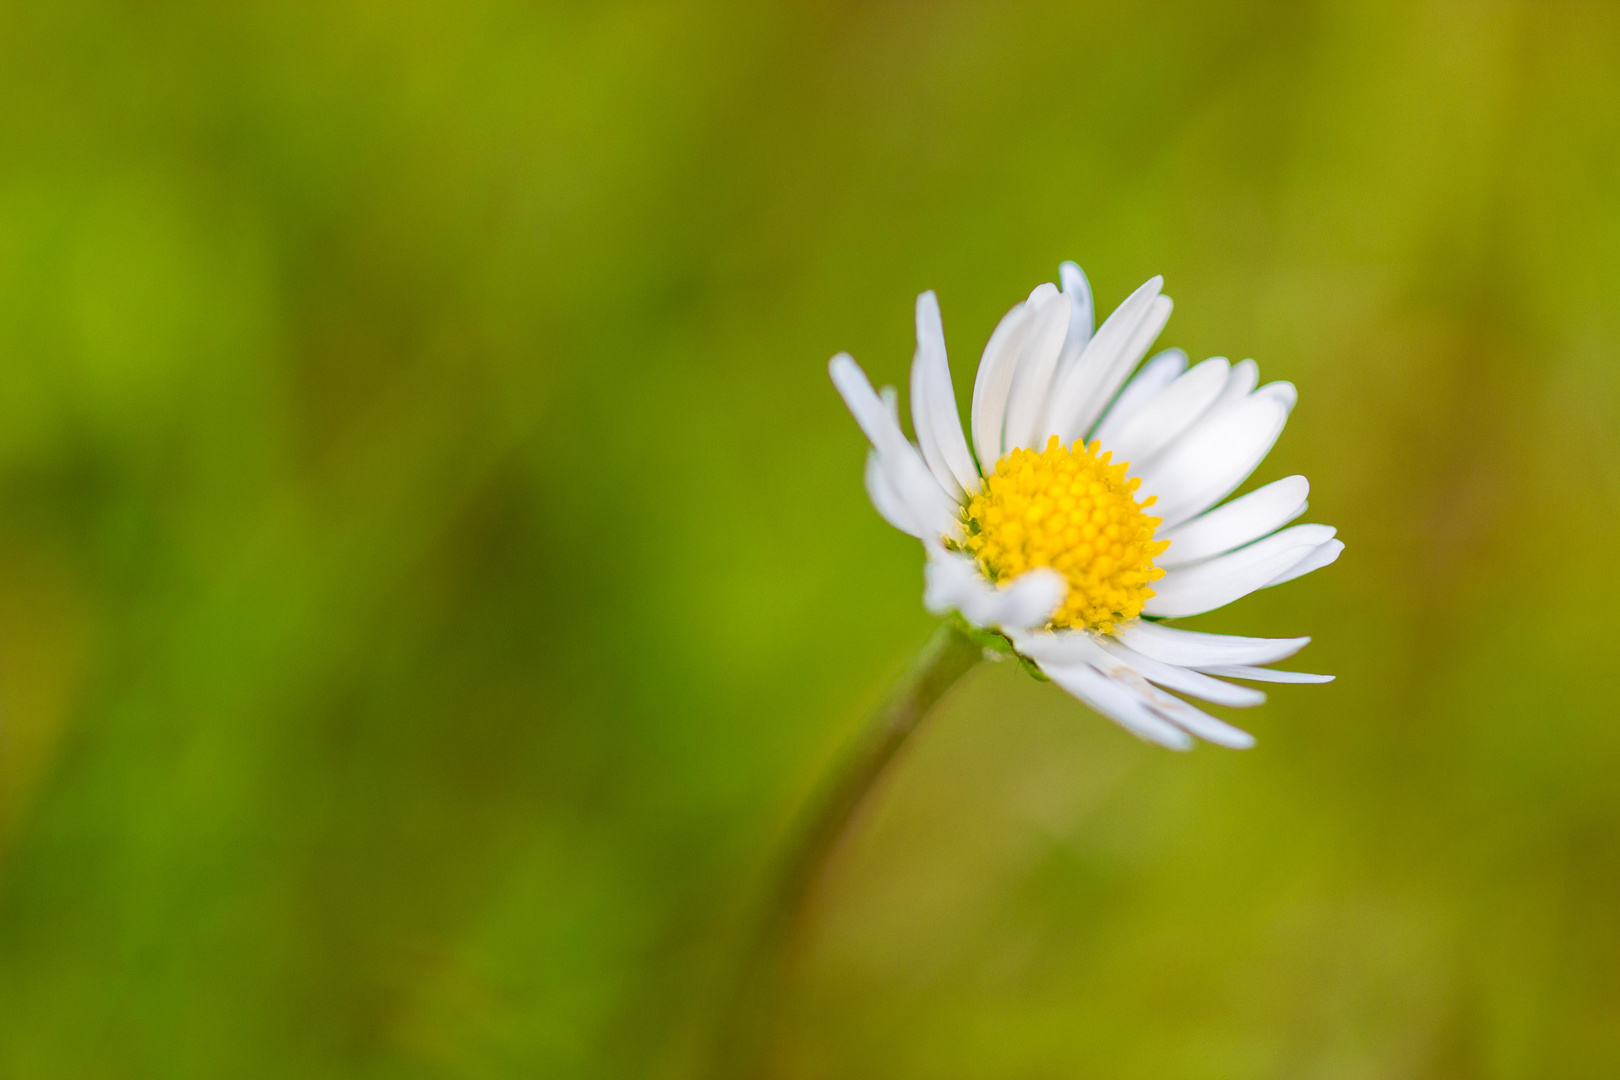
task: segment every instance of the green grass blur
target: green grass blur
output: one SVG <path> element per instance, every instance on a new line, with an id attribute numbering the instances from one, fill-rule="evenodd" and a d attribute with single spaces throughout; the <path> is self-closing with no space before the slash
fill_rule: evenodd
<path id="1" fill-rule="evenodd" d="M 1159 271 L 1178 307 L 1161 344 L 1258 361 L 1302 392 L 1291 426 L 1254 481 L 1307 472 L 1314 520 L 1337 524 L 1350 549 L 1336 567 L 1192 623 L 1233 633 L 1316 635 L 1299 666 L 1340 675 L 1330 688 L 1281 687 L 1252 715 L 1254 751 L 1158 752 L 1006 665 L 983 668 L 922 733 L 822 896 L 772 1055 L 782 1080 L 1305 1080 L 1620 1076 L 1620 731 L 1613 621 L 1620 583 L 1620 8 L 1581 0 L 896 3 L 58 2 L 0 9 L 0 1067 L 3 1077 L 695 1077 L 755 882 L 786 822 L 931 625 L 920 607 L 920 552 L 868 508 L 859 480 L 865 445 L 825 378 L 826 358 L 846 347 L 881 381 L 904 383 L 915 293 L 940 292 L 960 398 L 994 319 L 1068 257 L 1086 266 L 1105 310 Z"/>

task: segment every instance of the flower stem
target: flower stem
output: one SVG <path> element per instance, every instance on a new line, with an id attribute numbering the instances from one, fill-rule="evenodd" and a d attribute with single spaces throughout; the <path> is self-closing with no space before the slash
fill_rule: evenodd
<path id="1" fill-rule="evenodd" d="M 720 1028 L 715 1075 L 728 1080 L 756 1080 L 766 1074 L 766 1059 L 788 961 L 819 885 L 861 811 L 905 743 L 946 692 L 984 657 L 984 648 L 950 622 L 939 627 L 871 719 L 859 741 L 808 808 L 776 872 L 731 1002 Z"/>

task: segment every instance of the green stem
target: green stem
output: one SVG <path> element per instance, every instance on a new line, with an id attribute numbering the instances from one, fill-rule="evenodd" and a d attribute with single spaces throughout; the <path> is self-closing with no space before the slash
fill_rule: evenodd
<path id="1" fill-rule="evenodd" d="M 745 957 L 734 1000 L 721 1025 L 716 1075 L 729 1080 L 755 1080 L 765 1074 L 768 1049 L 791 945 L 802 929 L 811 898 L 862 809 L 905 743 L 946 692 L 984 657 L 984 647 L 949 623 L 940 626 L 869 722 L 862 737 L 807 812 L 781 864 L 765 903 L 752 947 Z"/>

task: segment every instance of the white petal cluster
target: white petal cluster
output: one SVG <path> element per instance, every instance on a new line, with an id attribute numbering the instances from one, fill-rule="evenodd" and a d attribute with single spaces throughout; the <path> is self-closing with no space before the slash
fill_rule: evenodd
<path id="1" fill-rule="evenodd" d="M 1289 524 L 1305 512 L 1309 486 L 1304 476 L 1287 477 L 1221 504 L 1252 473 L 1279 437 L 1297 396 L 1286 381 L 1259 386 L 1256 363 L 1212 358 L 1190 367 L 1182 351 L 1170 349 L 1140 364 L 1172 311 L 1158 276 L 1138 288 L 1093 332 L 1092 293 L 1078 265 L 1064 263 L 1058 285 L 1043 283 L 999 322 L 984 350 L 973 389 L 969 443 L 957 411 L 938 302 L 931 291 L 918 297 L 910 397 L 915 445 L 902 433 L 894 390 L 876 391 L 852 358 L 842 353 L 830 361 L 831 378 L 872 445 L 864 481 L 875 508 L 891 525 L 921 540 L 927 554 L 925 605 L 937 615 L 955 611 L 976 627 L 999 632 L 1056 684 L 1144 739 L 1182 750 L 1196 737 L 1231 748 L 1251 746 L 1252 737 L 1191 705 L 1177 693 L 1230 707 L 1260 704 L 1264 694 L 1215 676 L 1274 682 L 1327 682 L 1332 678 L 1261 667 L 1292 655 L 1310 639 L 1259 639 L 1188 632 L 1154 621 L 1207 612 L 1332 563 L 1344 548 L 1331 526 Z M 1109 633 L 1047 627 L 1070 587 L 1061 573 L 1044 567 L 992 585 L 974 560 L 946 546 L 961 535 L 963 508 L 998 461 L 1017 448 L 1041 449 L 1054 434 L 1066 445 L 1095 438 L 1141 482 L 1140 494 L 1157 496 L 1151 513 L 1164 519 L 1156 535 L 1171 545 L 1156 561 L 1165 571 L 1140 620 Z"/>

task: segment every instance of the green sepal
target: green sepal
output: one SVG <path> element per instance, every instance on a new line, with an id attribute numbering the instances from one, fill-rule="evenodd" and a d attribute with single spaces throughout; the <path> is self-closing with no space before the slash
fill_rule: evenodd
<path id="1" fill-rule="evenodd" d="M 988 652 L 1017 660 L 1022 668 L 1035 679 L 1042 682 L 1051 681 L 1034 662 L 1017 651 L 1010 639 L 999 631 L 983 629 L 972 625 L 958 612 L 953 611 L 946 620 L 958 632 Z"/>

